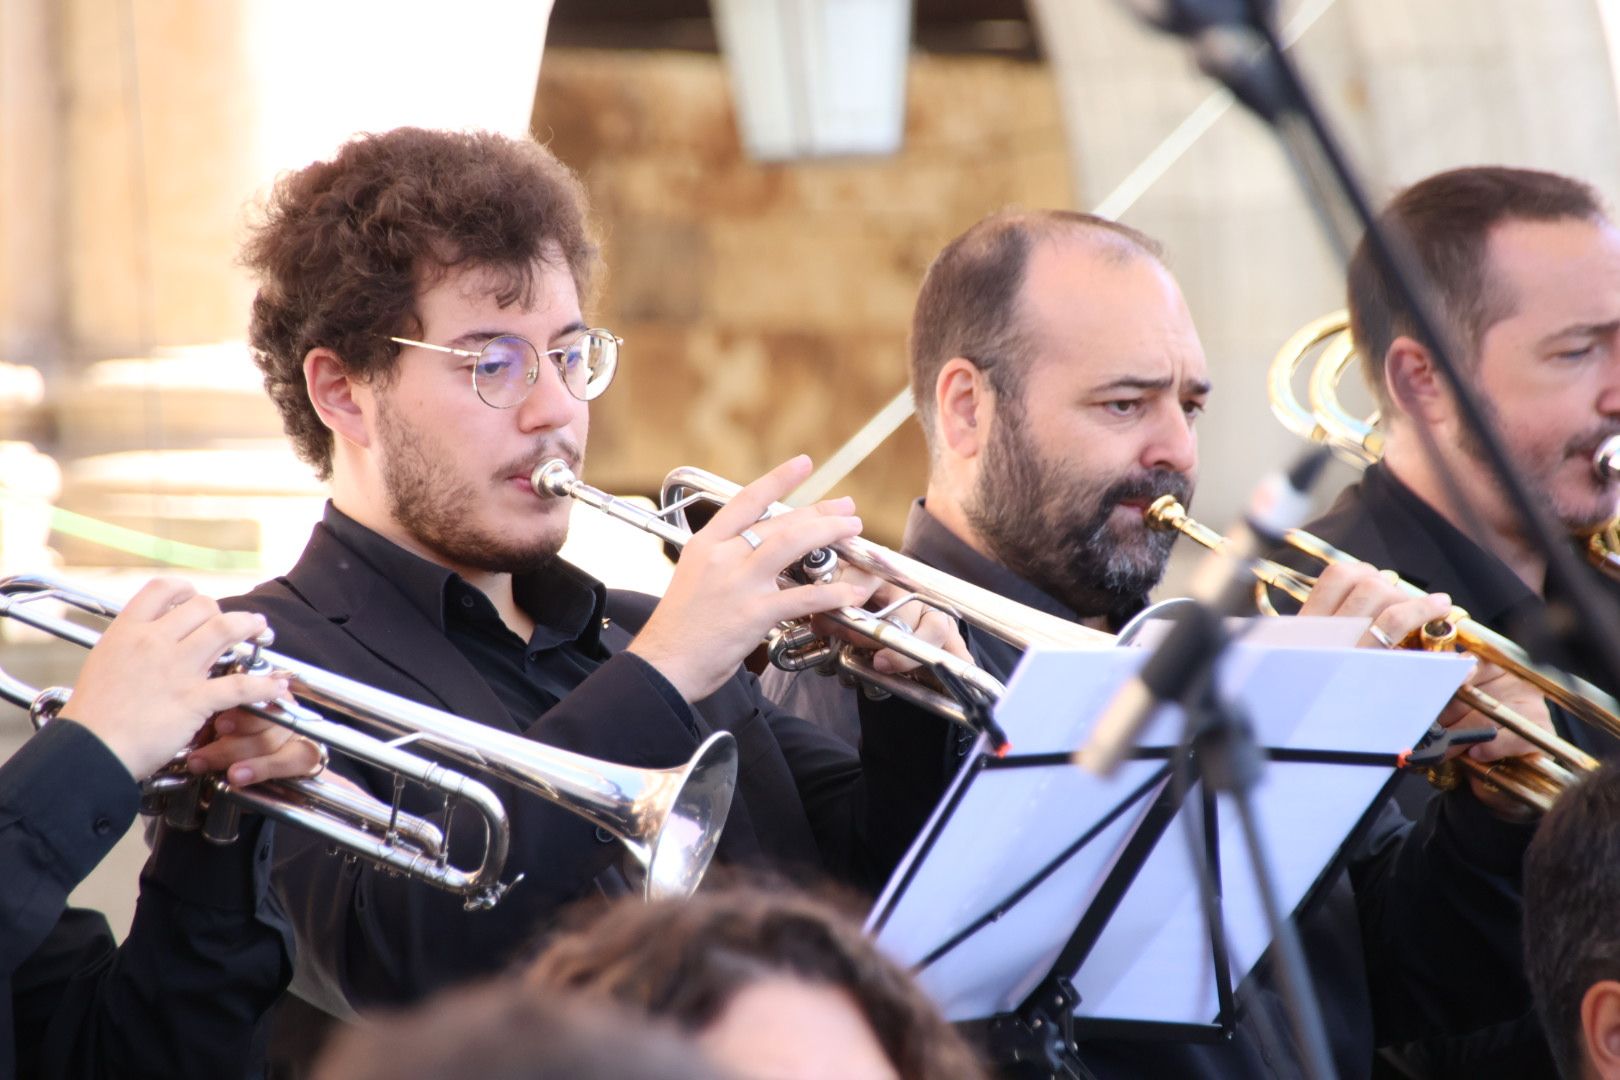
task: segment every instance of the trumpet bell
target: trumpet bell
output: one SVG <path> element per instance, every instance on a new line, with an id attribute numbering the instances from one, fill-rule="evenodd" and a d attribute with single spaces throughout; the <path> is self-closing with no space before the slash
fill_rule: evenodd
<path id="1" fill-rule="evenodd" d="M 728 733 L 720 732 L 709 737 L 683 768 L 654 773 L 645 791 L 626 801 L 631 820 L 625 822 L 620 836 L 649 836 L 651 840 L 627 843 L 646 873 L 645 894 L 650 899 L 687 897 L 696 889 L 714 855 L 730 809 L 738 773 L 737 743 Z"/>

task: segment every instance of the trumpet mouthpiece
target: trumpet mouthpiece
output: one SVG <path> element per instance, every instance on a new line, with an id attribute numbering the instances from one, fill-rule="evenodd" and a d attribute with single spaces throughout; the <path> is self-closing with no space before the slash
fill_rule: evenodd
<path id="1" fill-rule="evenodd" d="M 542 462 L 531 474 L 530 483 L 536 494 L 544 496 L 567 497 L 572 487 L 577 481 L 576 475 L 563 459 L 553 458 Z"/>
<path id="2" fill-rule="evenodd" d="M 1166 494 L 1155 500 L 1144 513 L 1144 519 L 1149 526 L 1165 530 L 1175 530 L 1186 517 L 1186 511 L 1174 495 Z"/>
<path id="3" fill-rule="evenodd" d="M 1593 466 L 1598 479 L 1605 482 L 1620 480 L 1620 434 L 1610 437 L 1601 444 L 1594 455 Z"/>

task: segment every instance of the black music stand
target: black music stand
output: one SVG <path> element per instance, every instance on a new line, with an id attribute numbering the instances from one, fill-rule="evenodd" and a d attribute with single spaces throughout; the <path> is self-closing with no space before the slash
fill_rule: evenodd
<path id="1" fill-rule="evenodd" d="M 1028 653 L 997 713 L 1015 752 L 1001 759 L 980 749 L 963 769 L 870 914 L 868 929 L 890 954 L 913 969 L 953 1022 L 984 1022 L 998 1064 L 1037 1061 L 1059 1075 L 1085 1076 L 1072 1047 L 1081 1037 L 1219 1041 L 1232 1031 L 1234 988 L 1264 953 L 1270 939 L 1238 829 L 1222 829 L 1227 796 L 1212 796 L 1198 780 L 1196 751 L 1181 744 L 1182 717 L 1173 709 L 1150 725 L 1139 750 L 1109 779 L 1096 778 L 1070 763 L 1096 714 L 1148 653 L 1146 649 Z M 1472 666 L 1469 660 L 1418 653 L 1288 647 L 1266 643 L 1333 620 L 1264 621 L 1221 662 L 1221 692 L 1248 712 L 1271 765 L 1255 799 L 1279 860 L 1278 884 L 1286 910 L 1296 911 L 1336 872 L 1346 840 L 1382 802 L 1397 754 L 1422 734 Z M 1215 919 L 1206 919 L 1197 863 L 1208 863 Z M 1286 685 L 1313 688 L 1284 700 L 1268 690 Z M 992 842 L 996 836 L 1019 837 L 1017 844 Z"/>

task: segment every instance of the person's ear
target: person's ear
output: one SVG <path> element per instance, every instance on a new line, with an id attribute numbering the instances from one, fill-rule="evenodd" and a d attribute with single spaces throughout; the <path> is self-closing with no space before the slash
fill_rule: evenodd
<path id="1" fill-rule="evenodd" d="M 995 396 L 986 373 L 967 358 L 956 357 L 947 361 L 941 368 L 936 378 L 935 391 L 936 421 L 940 445 L 948 447 L 955 456 L 966 459 L 974 459 L 987 444 L 995 408 Z"/>
<path id="2" fill-rule="evenodd" d="M 1620 981 L 1602 980 L 1591 985 L 1581 999 L 1580 1019 L 1587 1063 L 1592 1073 L 1603 1080 L 1620 1077 Z M 1549 1038 L 1556 1037 L 1556 1033 L 1548 1032 Z"/>
<path id="3" fill-rule="evenodd" d="M 1400 411 L 1431 424 L 1444 420 L 1452 412 L 1452 397 L 1430 350 L 1415 339 L 1404 335 L 1395 339 L 1386 351 L 1384 363 L 1384 383 L 1386 393 Z"/>
<path id="4" fill-rule="evenodd" d="M 360 399 L 367 398 L 367 393 L 350 374 L 338 355 L 329 348 L 317 347 L 309 351 L 304 358 L 303 368 L 308 396 L 320 420 L 338 437 L 360 446 L 369 446 L 370 435 L 365 418 L 365 406 Z"/>

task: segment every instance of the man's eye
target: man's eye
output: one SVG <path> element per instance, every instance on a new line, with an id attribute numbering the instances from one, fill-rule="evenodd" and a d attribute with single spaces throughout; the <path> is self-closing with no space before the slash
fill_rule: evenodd
<path id="1" fill-rule="evenodd" d="M 1205 411 L 1205 406 L 1204 402 L 1190 401 L 1183 403 L 1183 410 L 1185 415 L 1190 419 L 1195 419 L 1201 415 Z"/>
<path id="2" fill-rule="evenodd" d="M 1583 360 L 1590 356 L 1597 346 L 1589 344 L 1578 348 L 1559 352 L 1554 354 L 1556 359 L 1573 362 Z"/>
<path id="3" fill-rule="evenodd" d="M 1123 417 L 1135 415 L 1140 410 L 1142 402 L 1138 399 L 1107 401 L 1102 406 L 1110 414 Z"/>

